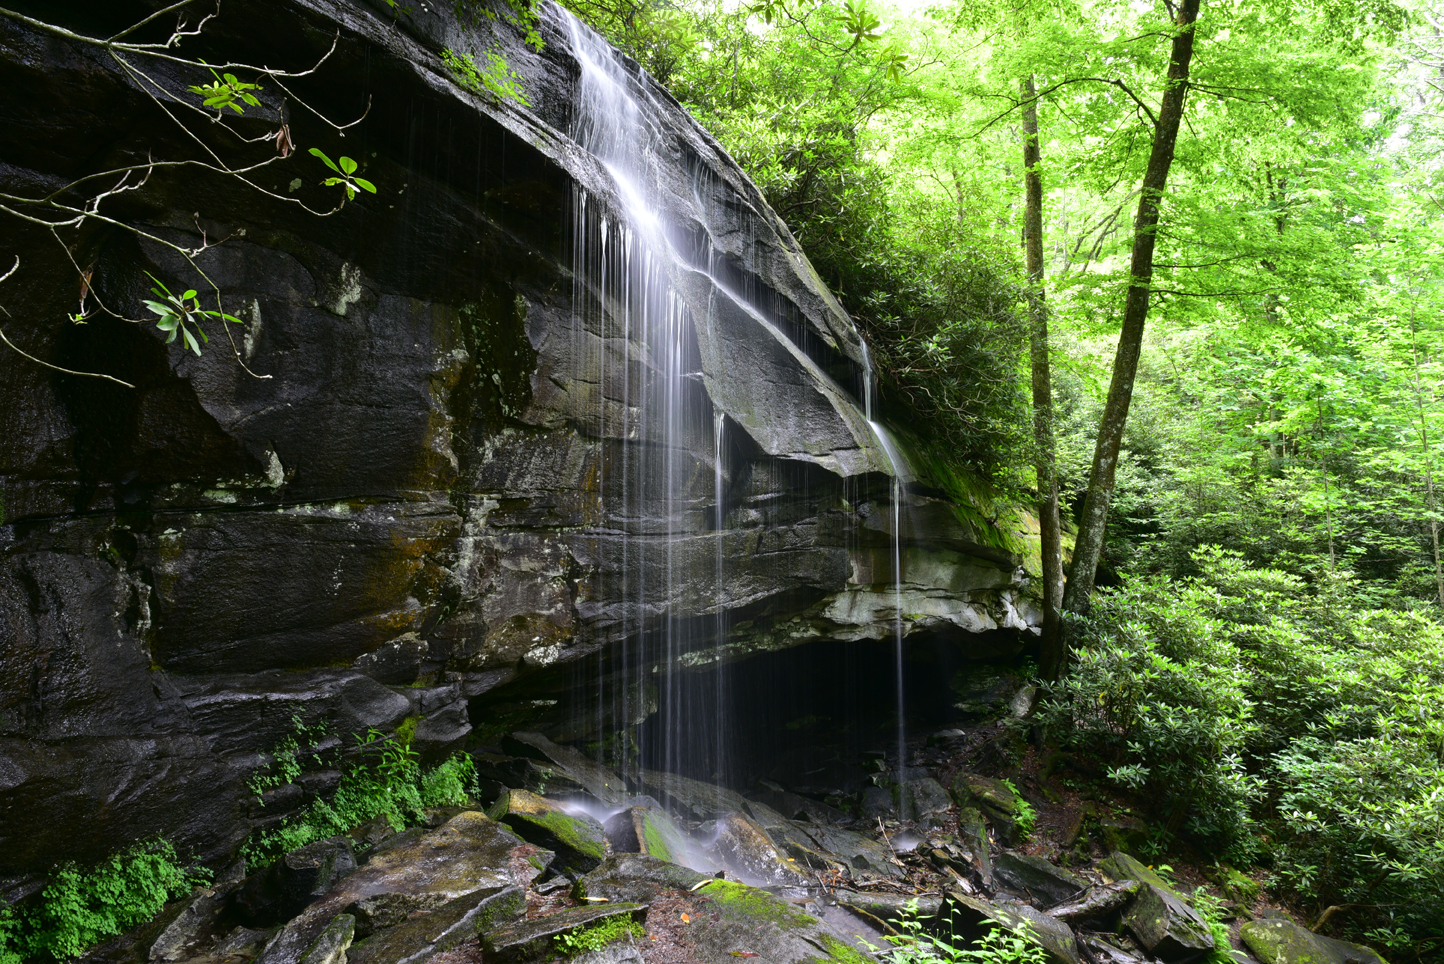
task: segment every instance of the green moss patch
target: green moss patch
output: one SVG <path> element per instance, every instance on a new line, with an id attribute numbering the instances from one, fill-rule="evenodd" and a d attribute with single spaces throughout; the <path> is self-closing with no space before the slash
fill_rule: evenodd
<path id="1" fill-rule="evenodd" d="M 785 928 L 800 927 L 810 927 L 815 920 L 805 913 L 794 909 L 782 900 L 766 892 L 753 887 L 729 881 L 717 880 L 704 885 L 699 892 L 714 901 L 720 910 L 729 916 L 769 922 Z"/>

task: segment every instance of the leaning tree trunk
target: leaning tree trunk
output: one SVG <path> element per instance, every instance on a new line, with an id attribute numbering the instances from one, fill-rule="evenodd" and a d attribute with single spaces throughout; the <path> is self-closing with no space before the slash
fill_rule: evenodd
<path id="1" fill-rule="evenodd" d="M 1033 417 L 1043 591 L 1043 618 L 1040 667 L 1044 680 L 1057 681 L 1067 660 L 1060 622 L 1064 578 L 1062 564 L 1058 489 L 1043 256 L 1041 158 L 1034 78 L 1030 75 L 1020 84 L 1023 103 L 1023 148 L 1025 175 L 1024 241 L 1026 265 L 1029 279 L 1030 347 Z"/>
<path id="2" fill-rule="evenodd" d="M 1065 611 L 1078 614 L 1087 612 L 1102 549 L 1109 506 L 1115 484 L 1117 464 L 1132 394 L 1151 295 L 1153 260 L 1161 203 L 1182 120 L 1194 47 L 1194 29 L 1202 0 L 1181 0 L 1177 7 L 1168 78 L 1155 127 L 1155 136 L 1143 182 L 1136 216 L 1130 275 L 1123 321 L 1110 386 L 1098 434 L 1092 468 L 1064 598 Z"/>

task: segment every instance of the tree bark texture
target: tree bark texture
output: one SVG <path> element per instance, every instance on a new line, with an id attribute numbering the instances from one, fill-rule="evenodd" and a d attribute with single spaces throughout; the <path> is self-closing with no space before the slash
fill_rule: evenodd
<path id="1" fill-rule="evenodd" d="M 1194 36 L 1201 0 L 1183 0 L 1177 5 L 1167 85 L 1163 95 L 1136 215 L 1130 277 L 1123 319 L 1110 386 L 1100 426 L 1071 569 L 1064 596 L 1064 610 L 1080 615 L 1088 610 L 1102 550 L 1108 511 L 1116 480 L 1117 464 L 1132 394 L 1151 295 L 1154 253 L 1162 199 L 1184 112 L 1190 65 L 1194 50 Z"/>
<path id="2" fill-rule="evenodd" d="M 1040 534 L 1041 577 L 1043 582 L 1043 619 L 1039 666 L 1045 680 L 1056 681 L 1061 675 L 1067 657 L 1060 625 L 1064 578 L 1061 549 L 1061 534 L 1049 349 L 1047 308 L 1045 299 L 1042 212 L 1041 156 L 1034 79 L 1030 74 L 1021 84 L 1025 183 L 1024 244 L 1029 284 L 1030 344 L 1033 420 Z"/>

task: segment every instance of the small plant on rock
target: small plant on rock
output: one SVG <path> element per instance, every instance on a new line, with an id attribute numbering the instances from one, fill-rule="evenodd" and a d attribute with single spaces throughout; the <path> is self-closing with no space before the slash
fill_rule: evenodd
<path id="1" fill-rule="evenodd" d="M 601 949 L 614 942 L 629 938 L 639 938 L 645 936 L 645 929 L 629 917 L 614 917 L 577 930 L 556 935 L 554 942 L 555 950 L 564 957 L 574 957 L 582 953 Z"/>

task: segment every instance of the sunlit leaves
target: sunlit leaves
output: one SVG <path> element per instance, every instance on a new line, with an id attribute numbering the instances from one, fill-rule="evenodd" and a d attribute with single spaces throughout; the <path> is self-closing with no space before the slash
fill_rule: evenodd
<path id="1" fill-rule="evenodd" d="M 218 114 L 227 108 L 238 114 L 244 114 L 244 106 L 261 107 L 261 101 L 250 91 L 258 91 L 262 89 L 260 85 L 241 81 L 232 73 L 219 73 L 212 67 L 210 71 L 214 79 L 211 83 L 200 85 L 192 85 L 187 89 L 202 97 L 203 107 L 216 109 Z"/>
<path id="2" fill-rule="evenodd" d="M 339 186 L 343 188 L 347 200 L 354 200 L 359 189 L 372 194 L 378 193 L 373 183 L 356 175 L 358 164 L 354 159 L 343 155 L 334 163 L 321 149 L 312 147 L 309 152 L 318 158 L 338 176 L 323 179 L 322 186 Z"/>
<path id="3" fill-rule="evenodd" d="M 203 318 L 238 324 L 243 324 L 240 319 L 217 310 L 202 309 L 196 289 L 188 289 L 179 295 L 173 294 L 163 282 L 147 273 L 156 286 L 150 290 L 157 298 L 143 301 L 149 310 L 157 316 L 156 327 L 168 334 L 166 344 L 174 343 L 179 335 L 185 348 L 189 348 L 197 357 L 201 355 L 201 343 L 209 340 L 200 322 Z"/>

